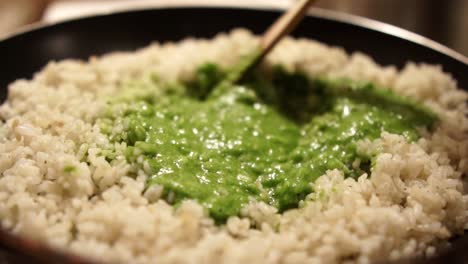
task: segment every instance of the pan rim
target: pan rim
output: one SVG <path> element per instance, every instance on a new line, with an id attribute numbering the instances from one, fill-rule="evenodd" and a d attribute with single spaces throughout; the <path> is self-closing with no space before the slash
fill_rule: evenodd
<path id="1" fill-rule="evenodd" d="M 468 57 L 438 42 L 413 32 L 390 24 L 372 19 L 346 13 L 342 12 L 313 7 L 308 11 L 308 16 L 315 17 L 345 24 L 356 26 L 408 41 L 435 51 L 440 53 L 468 66 Z M 256 5 L 230 4 L 225 3 L 215 5 L 201 2 L 195 3 L 174 4 L 149 7 L 133 7 L 124 9 L 120 8 L 77 17 L 70 18 L 52 22 L 39 22 L 24 26 L 0 38 L 0 44 L 8 40 L 19 36 L 51 27 L 95 18 L 148 11 L 183 9 L 212 9 L 210 10 L 222 9 L 245 10 L 273 12 L 280 12 L 285 10 L 285 7 L 275 6 Z"/>

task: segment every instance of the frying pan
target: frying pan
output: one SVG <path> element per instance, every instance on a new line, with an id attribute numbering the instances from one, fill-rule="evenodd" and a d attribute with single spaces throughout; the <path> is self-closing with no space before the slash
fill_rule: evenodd
<path id="1" fill-rule="evenodd" d="M 279 15 L 281 11 L 266 9 L 190 7 L 179 8 L 142 9 L 82 18 L 45 26 L 36 26 L 0 41 L 0 100 L 5 100 L 7 93 L 7 84 L 19 78 L 29 78 L 49 61 L 68 58 L 85 59 L 92 55 L 99 55 L 117 50 L 131 51 L 154 42 L 177 41 L 189 36 L 209 38 L 222 31 L 227 31 L 236 27 L 245 27 L 260 35 Z M 361 51 L 370 55 L 381 65 L 395 65 L 400 68 L 408 61 L 421 62 L 441 65 L 444 71 L 450 73 L 458 82 L 459 87 L 468 89 L 468 58 L 423 37 L 395 27 L 375 21 L 323 10 L 316 9 L 300 24 L 293 34 L 297 37 L 312 38 L 330 45 L 342 46 L 348 52 Z M 13 235 L 0 229 L 0 263 L 93 263 L 80 257 L 54 251 L 35 241 Z M 452 247 L 429 259 L 416 258 L 401 260 L 397 263 L 462 263 L 468 261 L 468 234 L 455 238 Z"/>

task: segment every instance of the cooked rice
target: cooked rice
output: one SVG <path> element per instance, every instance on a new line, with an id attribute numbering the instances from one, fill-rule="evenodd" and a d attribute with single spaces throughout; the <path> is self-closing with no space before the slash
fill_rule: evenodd
<path id="1" fill-rule="evenodd" d="M 468 198 L 463 189 L 463 177 L 468 171 L 468 144 L 467 93 L 457 88 L 456 82 L 438 66 L 409 63 L 400 71 L 393 67 L 382 67 L 362 53 L 346 54 L 343 49 L 304 39 L 284 39 L 268 58 L 263 66 L 280 63 L 292 70 L 297 70 L 316 76 L 343 77 L 371 81 L 430 105 L 442 120 L 434 132 L 423 131 L 423 137 L 417 143 L 409 143 L 401 136 L 383 132 L 379 140 L 359 142 L 359 150 L 363 152 L 378 152 L 377 164 L 370 175 L 363 175 L 357 179 L 345 178 L 340 170 L 329 171 L 314 183 L 315 192 L 309 195 L 302 208 L 278 214 L 275 208 L 262 203 L 250 204 L 242 210 L 241 217 L 230 217 L 225 225 L 217 226 L 200 205 L 192 201 L 186 201 L 177 210 L 160 198 L 161 188 L 153 187 L 143 193 L 146 175 L 141 171 L 136 178 L 128 174 L 129 166 L 124 159 L 109 163 L 98 152 L 111 144 L 95 122 L 105 107 L 105 98 L 116 93 L 127 80 L 144 79 L 154 73 L 168 80 L 189 80 L 199 64 L 210 61 L 226 66 L 234 64 L 239 56 L 250 51 L 259 40 L 245 30 L 236 30 L 228 34 L 220 34 L 212 40 L 187 39 L 179 43 L 154 44 L 134 52 L 114 53 L 87 61 L 68 60 L 50 63 L 31 80 L 18 80 L 10 85 L 8 99 L 0 108 L 0 115 L 3 121 L 0 127 L 0 220 L 2 226 L 13 233 L 45 241 L 52 246 L 108 262 L 135 263 L 325 263 L 347 262 L 366 263 L 377 260 L 394 259 L 416 254 L 431 255 L 452 236 L 463 233 L 468 227 Z M 76 170 L 64 172 L 66 166 L 75 166 Z M 87 152 L 88 161 L 82 160 Z"/>

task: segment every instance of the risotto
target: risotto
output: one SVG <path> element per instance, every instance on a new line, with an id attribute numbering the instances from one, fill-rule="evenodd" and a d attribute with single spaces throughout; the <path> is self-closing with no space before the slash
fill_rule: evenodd
<path id="1" fill-rule="evenodd" d="M 366 263 L 415 255 L 432 255 L 452 237 L 468 228 L 468 198 L 464 189 L 464 178 L 468 171 L 468 95 L 439 66 L 409 63 L 401 70 L 379 65 L 362 53 L 347 54 L 340 47 L 330 47 L 312 40 L 286 38 L 272 52 L 257 71 L 238 84 L 222 85 L 231 68 L 256 48 L 258 39 L 246 30 L 238 29 L 210 40 L 187 39 L 177 43 L 156 43 L 134 52 L 118 52 L 85 61 L 69 60 L 50 63 L 30 80 L 17 80 L 8 87 L 8 98 L 0 108 L 1 123 L 0 160 L 0 221 L 3 228 L 13 233 L 42 241 L 53 247 L 105 262 L 132 263 Z"/>

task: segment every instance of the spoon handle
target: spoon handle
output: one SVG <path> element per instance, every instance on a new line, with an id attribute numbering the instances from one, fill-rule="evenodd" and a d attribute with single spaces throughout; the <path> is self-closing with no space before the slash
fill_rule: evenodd
<path id="1" fill-rule="evenodd" d="M 290 33 L 295 27 L 302 19 L 305 15 L 309 6 L 316 0 L 299 0 L 297 4 L 292 7 L 271 25 L 268 29 L 264 34 L 260 41 L 260 45 L 261 51 L 260 59 L 268 53 L 276 44 L 282 37 Z"/>
<path id="2" fill-rule="evenodd" d="M 302 19 L 305 15 L 309 6 L 317 0 L 298 0 L 298 2 L 294 5 L 285 13 L 274 22 L 264 34 L 261 39 L 259 47 L 253 55 L 255 56 L 247 57 L 241 60 L 221 83 L 215 87 L 213 94 L 219 94 L 227 85 L 225 84 L 232 84 L 241 80 L 248 71 L 256 66 L 264 57 L 277 43 L 281 38 L 291 32 Z"/>

